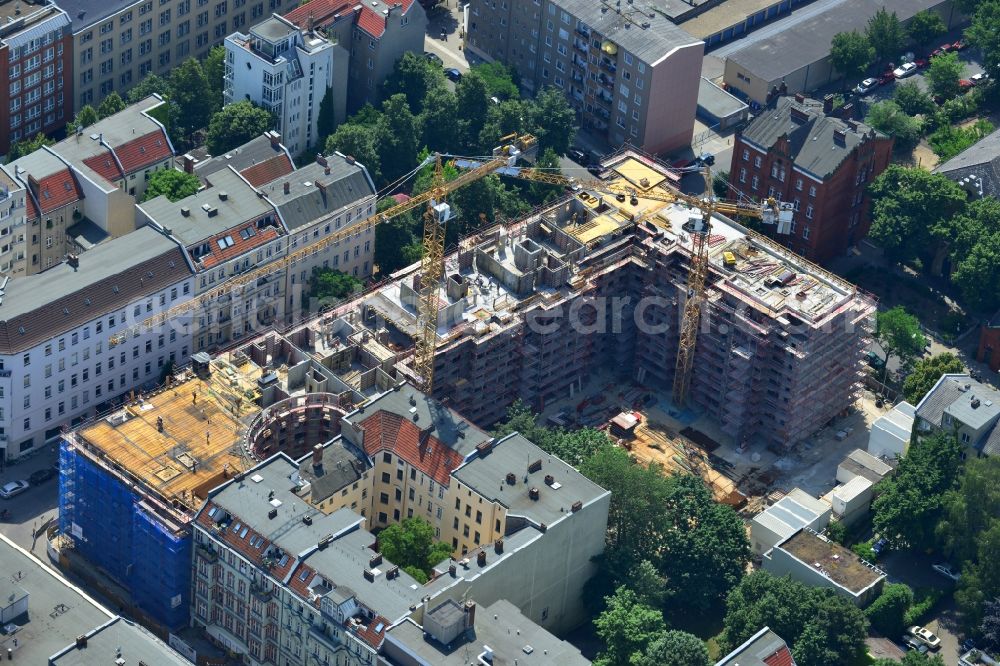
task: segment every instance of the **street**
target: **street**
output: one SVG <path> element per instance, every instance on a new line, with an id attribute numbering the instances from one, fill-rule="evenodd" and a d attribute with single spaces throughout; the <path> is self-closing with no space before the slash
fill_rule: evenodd
<path id="1" fill-rule="evenodd" d="M 471 64 L 462 46 L 464 31 L 464 12 L 459 7 L 455 0 L 447 0 L 446 5 L 439 5 L 428 13 L 427 31 L 424 45 L 425 51 L 433 53 L 440 57 L 445 68 L 456 68 L 463 73 L 469 70 Z"/>
<path id="2" fill-rule="evenodd" d="M 38 486 L 33 486 L 24 492 L 10 499 L 0 500 L 0 510 L 7 509 L 10 513 L 10 517 L 0 522 L 0 531 L 16 543 L 44 559 L 45 543 L 44 536 L 39 535 L 36 541 L 33 537 L 34 532 L 47 521 L 57 516 L 58 506 L 58 477 L 49 480 Z M 0 475 L 0 485 L 17 480 L 27 480 L 32 472 L 54 465 L 58 458 L 58 449 L 53 445 L 47 445 L 44 449 L 26 461 L 13 465 L 8 465 Z"/>

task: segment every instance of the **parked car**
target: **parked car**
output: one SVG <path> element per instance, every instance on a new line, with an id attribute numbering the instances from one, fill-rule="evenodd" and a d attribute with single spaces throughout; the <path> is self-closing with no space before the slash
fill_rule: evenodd
<path id="1" fill-rule="evenodd" d="M 989 78 L 989 74 L 984 72 L 981 72 L 971 75 L 969 79 L 973 85 L 979 85 L 986 82 Z"/>
<path id="2" fill-rule="evenodd" d="M 56 477 L 57 472 L 51 468 L 44 468 L 32 472 L 29 476 L 29 482 L 31 486 L 39 485 Z"/>
<path id="3" fill-rule="evenodd" d="M 896 80 L 894 73 L 890 70 L 882 74 L 878 79 L 879 86 L 883 86 L 891 83 Z"/>
<path id="4" fill-rule="evenodd" d="M 870 350 L 865 355 L 866 362 L 872 367 L 877 370 L 882 370 L 885 366 L 885 359 L 883 358 L 875 352 Z"/>
<path id="5" fill-rule="evenodd" d="M 436 53 L 425 51 L 423 55 L 425 59 L 432 63 L 442 66 L 443 64 L 442 60 Z"/>
<path id="6" fill-rule="evenodd" d="M 968 43 L 963 39 L 959 39 L 951 45 L 951 50 L 958 51 L 963 50 L 968 47 Z"/>
<path id="7" fill-rule="evenodd" d="M 954 49 L 952 44 L 944 44 L 935 49 L 930 53 L 929 57 L 932 58 L 945 53 L 949 52 Z"/>
<path id="8" fill-rule="evenodd" d="M 893 71 L 893 75 L 898 79 L 905 78 L 913 74 L 917 71 L 917 65 L 912 62 L 908 62 L 901 65 Z"/>
<path id="9" fill-rule="evenodd" d="M 953 570 L 950 564 L 944 563 L 937 563 L 932 565 L 932 569 L 938 573 L 956 582 L 960 580 L 960 573 Z"/>
<path id="10" fill-rule="evenodd" d="M 448 68 L 444 70 L 444 72 L 446 77 L 450 80 L 454 82 L 458 82 L 462 77 L 462 73 L 456 68 Z"/>
<path id="11" fill-rule="evenodd" d="M 872 550 L 877 556 L 882 554 L 888 546 L 888 541 L 884 538 L 880 538 L 872 544 Z"/>
<path id="12" fill-rule="evenodd" d="M 966 92 L 972 89 L 975 85 L 971 80 L 965 79 L 960 79 L 958 83 L 959 88 L 961 92 Z"/>
<path id="13" fill-rule="evenodd" d="M 975 648 L 975 643 L 974 639 L 970 638 L 966 638 L 961 645 L 962 653 L 967 652 Z"/>
<path id="14" fill-rule="evenodd" d="M 573 161 L 585 167 L 588 163 L 587 157 L 585 152 L 579 148 L 571 147 L 567 152 L 567 157 Z"/>
<path id="15" fill-rule="evenodd" d="M 874 78 L 866 78 L 855 87 L 855 92 L 859 94 L 865 94 L 872 90 L 879 83 L 878 79 Z"/>
<path id="16" fill-rule="evenodd" d="M 915 650 L 923 655 L 929 652 L 929 647 L 914 636 L 907 635 L 902 638 L 902 642 L 905 649 L 910 650 Z"/>
<path id="17" fill-rule="evenodd" d="M 929 60 L 921 58 L 914 60 L 914 65 L 915 63 L 918 69 L 926 69 L 929 65 Z"/>
<path id="18" fill-rule="evenodd" d="M 27 490 L 30 486 L 28 482 L 23 480 L 18 480 L 16 481 L 9 482 L 0 488 L 0 498 L 9 499 Z"/>
<path id="19" fill-rule="evenodd" d="M 908 629 L 908 633 L 919 640 L 929 648 L 933 650 L 938 649 L 941 644 L 941 640 L 931 631 L 923 627 L 914 625 Z"/>

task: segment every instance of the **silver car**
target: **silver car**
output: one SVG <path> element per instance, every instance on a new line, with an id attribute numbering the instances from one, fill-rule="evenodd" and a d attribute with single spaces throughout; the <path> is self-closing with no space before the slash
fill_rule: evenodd
<path id="1" fill-rule="evenodd" d="M 29 488 L 29 482 L 22 480 L 9 482 L 0 488 L 0 498 L 9 499 L 25 491 Z"/>

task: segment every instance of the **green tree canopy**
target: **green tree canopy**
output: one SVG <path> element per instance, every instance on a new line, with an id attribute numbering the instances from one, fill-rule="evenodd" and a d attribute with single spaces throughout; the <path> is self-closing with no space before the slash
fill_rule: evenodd
<path id="1" fill-rule="evenodd" d="M 456 128 L 459 135 L 459 145 L 466 149 L 480 148 L 479 141 L 480 135 L 486 122 L 491 104 L 489 100 L 489 92 L 485 82 L 478 74 L 470 73 L 462 77 L 455 87 L 457 109 Z"/>
<path id="2" fill-rule="evenodd" d="M 410 110 L 405 94 L 396 94 L 387 99 L 383 104 L 383 109 L 375 129 L 375 146 L 382 176 L 387 182 L 392 182 L 413 169 L 417 162 L 418 143 L 419 137 L 417 119 Z"/>
<path id="3" fill-rule="evenodd" d="M 949 352 L 944 352 L 934 356 L 917 360 L 904 382 L 903 389 L 905 401 L 915 404 L 921 400 L 940 378 L 944 374 L 961 372 L 965 370 L 964 364 L 959 359 Z"/>
<path id="4" fill-rule="evenodd" d="M 200 187 L 200 181 L 196 175 L 169 168 L 155 171 L 150 177 L 142 201 L 146 201 L 161 195 L 166 196 L 171 202 L 179 200 L 197 193 Z"/>
<path id="5" fill-rule="evenodd" d="M 905 368 L 922 353 L 926 344 L 926 340 L 921 330 L 920 323 L 916 317 L 910 314 L 901 306 L 897 306 L 885 311 L 877 313 L 875 338 L 886 353 L 886 363 L 891 355 L 899 358 Z"/>
<path id="6" fill-rule="evenodd" d="M 164 98 L 170 97 L 170 86 L 168 81 L 157 75 L 153 74 L 144 77 L 133 86 L 127 93 L 127 102 L 130 104 L 136 103 L 153 94 L 157 94 Z"/>
<path id="7" fill-rule="evenodd" d="M 916 45 L 923 47 L 929 46 L 933 40 L 947 32 L 946 25 L 938 13 L 928 10 L 923 10 L 911 17 L 907 26 L 907 32 Z"/>
<path id="8" fill-rule="evenodd" d="M 575 113 L 569 104 L 563 91 L 553 87 L 547 87 L 536 96 L 530 108 L 530 126 L 538 140 L 538 149 L 540 154 L 550 147 L 559 155 L 565 155 L 573 141 L 577 130 Z"/>
<path id="9" fill-rule="evenodd" d="M 452 152 L 457 145 L 456 128 L 457 101 L 454 92 L 443 86 L 436 86 L 429 90 L 424 102 L 419 124 L 422 129 L 422 145 L 433 151 L 444 153 Z"/>
<path id="10" fill-rule="evenodd" d="M 320 140 L 319 145 L 325 146 L 326 138 L 330 136 L 335 130 L 336 122 L 334 106 L 334 93 L 332 87 L 327 87 L 318 110 L 317 127 L 317 134 Z"/>
<path id="11" fill-rule="evenodd" d="M 72 121 L 67 124 L 67 134 L 73 133 L 81 129 L 83 129 L 95 123 L 100 119 L 98 113 L 92 106 L 88 104 L 82 107 L 77 113 Z"/>
<path id="12" fill-rule="evenodd" d="M 494 96 L 501 100 L 516 99 L 520 97 L 516 72 L 511 68 L 499 61 L 476 64 L 471 69 L 485 82 L 489 96 Z"/>
<path id="13" fill-rule="evenodd" d="M 905 44 L 906 34 L 895 12 L 888 13 L 883 6 L 870 18 L 866 27 L 865 33 L 874 50 L 879 61 L 884 62 L 896 58 Z"/>
<path id="14" fill-rule="evenodd" d="M 914 598 L 913 592 L 907 585 L 900 583 L 890 583 L 885 585 L 879 597 L 866 609 L 865 613 L 873 628 L 879 631 L 882 635 L 895 637 L 903 634 L 906 630 L 905 617 L 907 610 L 913 602 Z"/>
<path id="15" fill-rule="evenodd" d="M 953 282 L 961 291 L 968 304 L 981 310 L 995 309 L 1000 301 L 1000 232 L 996 231 L 983 237 L 973 247 L 969 254 L 960 260 L 951 277 Z"/>
<path id="16" fill-rule="evenodd" d="M 964 623 L 971 629 L 980 625 L 984 618 L 985 603 L 996 599 L 1000 594 L 1000 520 L 994 519 L 988 528 L 975 536 L 975 560 L 967 561 L 962 569 L 960 580 L 954 596 L 957 605 L 962 613 Z"/>
<path id="17" fill-rule="evenodd" d="M 920 121 L 901 108 L 900 104 L 893 100 L 883 100 L 872 105 L 869 109 L 865 122 L 885 134 L 894 138 L 894 150 L 899 153 L 905 154 L 910 152 L 918 143 L 922 134 L 922 127 Z"/>
<path id="18" fill-rule="evenodd" d="M 378 534 L 379 551 L 391 562 L 401 567 L 422 583 L 427 582 L 435 565 L 451 555 L 451 549 L 449 545 L 434 540 L 434 527 L 427 521 L 419 517 L 406 518 L 400 523 L 391 525 Z"/>
<path id="19" fill-rule="evenodd" d="M 126 105 L 125 103 L 116 91 L 113 91 L 103 99 L 98 108 L 97 112 L 100 119 L 106 118 L 125 109 Z"/>
<path id="20" fill-rule="evenodd" d="M 391 74 L 385 80 L 382 87 L 383 97 L 388 99 L 395 95 L 400 94 L 404 95 L 408 106 L 413 114 L 418 114 L 422 111 L 426 97 L 431 90 L 437 87 L 444 87 L 443 69 L 418 53 L 406 52 L 396 63 Z"/>
<path id="21" fill-rule="evenodd" d="M 498 438 L 517 432 L 547 452 L 574 466 L 578 466 L 601 449 L 610 447 L 611 443 L 606 434 L 602 431 L 591 428 L 583 428 L 570 430 L 540 426 L 536 422 L 537 417 L 526 404 L 519 400 L 509 406 L 506 420 L 496 426 L 494 433 Z"/>
<path id="22" fill-rule="evenodd" d="M 42 133 L 38 133 L 32 137 L 26 138 L 14 143 L 11 147 L 6 157 L 8 163 L 38 150 L 44 146 L 52 145 L 56 142 Z"/>
<path id="23" fill-rule="evenodd" d="M 214 155 L 223 154 L 247 142 L 269 130 L 273 127 L 274 119 L 270 113 L 248 101 L 240 101 L 224 107 L 218 112 L 212 116 L 207 137 L 207 145 L 210 153 Z"/>
<path id="24" fill-rule="evenodd" d="M 710 664 L 709 654 L 705 643 L 695 636 L 686 632 L 674 630 L 669 630 L 651 641 L 642 655 L 637 659 L 632 659 L 631 666 L 706 666 Z"/>
<path id="25" fill-rule="evenodd" d="M 210 113 L 214 114 L 222 108 L 224 100 L 223 86 L 224 86 L 225 63 L 226 51 L 224 46 L 220 45 L 212 48 L 202 61 L 202 69 L 208 83 L 209 89 Z M 320 133 L 320 137 L 327 135 Z"/>
<path id="26" fill-rule="evenodd" d="M 178 105 L 177 126 L 181 133 L 189 134 L 208 125 L 212 114 L 213 107 L 211 87 L 200 62 L 194 58 L 189 58 L 171 71 L 170 78 L 171 100 Z"/>
<path id="27" fill-rule="evenodd" d="M 990 601 L 985 601 L 982 606 L 982 620 L 979 629 L 979 633 L 981 637 L 979 644 L 982 648 L 992 653 L 994 653 L 1000 650 L 1000 599 L 995 599 Z"/>
<path id="28" fill-rule="evenodd" d="M 1000 459 L 993 457 L 968 459 L 962 469 L 958 487 L 947 492 L 942 501 L 943 508 L 941 520 L 937 524 L 936 537 L 937 543 L 944 555 L 953 562 L 962 563 L 974 560 L 976 556 L 976 542 L 978 535 L 985 533 L 993 524 L 1000 520 Z"/>
<path id="29" fill-rule="evenodd" d="M 868 623 L 862 611 L 846 599 L 826 588 L 809 587 L 788 578 L 778 578 L 765 571 L 757 571 L 746 576 L 728 596 L 724 624 L 724 651 L 731 650 L 746 641 L 763 626 L 768 626 L 788 643 L 799 666 L 851 666 L 864 655 Z"/>
<path id="30" fill-rule="evenodd" d="M 935 110 L 935 105 L 930 95 L 921 89 L 919 85 L 913 81 L 905 81 L 896 84 L 893 94 L 893 100 L 905 115 L 911 116 L 930 113 Z"/>
<path id="31" fill-rule="evenodd" d="M 925 74 L 931 94 L 947 99 L 955 97 L 960 92 L 959 81 L 964 71 L 964 63 L 959 59 L 957 52 L 949 52 L 931 58 L 930 65 Z"/>
<path id="32" fill-rule="evenodd" d="M 374 127 L 348 122 L 339 126 L 336 131 L 327 138 L 325 146 L 327 155 L 336 152 L 355 158 L 360 163 L 365 166 L 374 182 L 379 185 L 383 182 L 378 154 L 376 150 L 376 135 Z"/>
<path id="33" fill-rule="evenodd" d="M 877 659 L 872 662 L 872 666 L 945 666 L 945 662 L 940 654 L 936 654 L 928 653 L 922 654 L 916 650 L 909 650 L 904 655 L 901 661 L 888 658 L 883 658 Z"/>
<path id="34" fill-rule="evenodd" d="M 314 267 L 312 273 L 310 281 L 310 297 L 325 301 L 339 301 L 356 292 L 362 287 L 361 281 L 353 276 L 335 269 Z"/>
<path id="35" fill-rule="evenodd" d="M 1000 0 L 963 0 L 963 4 L 969 5 L 969 10 L 975 9 L 970 25 L 965 34 L 971 43 L 982 51 L 984 67 L 993 79 L 1000 78 Z"/>
<path id="36" fill-rule="evenodd" d="M 838 33 L 832 38 L 831 49 L 831 61 L 835 69 L 845 78 L 862 76 L 875 58 L 875 49 L 865 36 L 856 31 Z"/>
<path id="37" fill-rule="evenodd" d="M 871 184 L 872 214 L 871 238 L 878 243 L 891 259 L 900 261 L 918 257 L 932 256 L 939 241 L 952 238 L 950 219 L 964 209 L 967 199 L 965 191 L 953 181 L 940 174 L 934 174 L 920 168 L 907 168 L 893 163 Z"/>
<path id="38" fill-rule="evenodd" d="M 666 629 L 662 613 L 658 610 L 642 604 L 637 595 L 622 585 L 606 601 L 606 608 L 594 621 L 597 636 L 604 642 L 605 648 L 594 662 L 595 666 L 631 666 L 640 660 L 652 642 L 665 637 Z"/>
<path id="39" fill-rule="evenodd" d="M 936 432 L 921 437 L 911 444 L 907 453 L 900 461 L 895 474 L 880 481 L 877 487 L 877 496 L 872 504 L 874 532 L 887 540 L 894 549 L 911 550 L 922 550 L 932 547 L 935 542 L 935 528 L 942 513 L 945 494 L 957 483 L 963 448 L 952 434 Z"/>

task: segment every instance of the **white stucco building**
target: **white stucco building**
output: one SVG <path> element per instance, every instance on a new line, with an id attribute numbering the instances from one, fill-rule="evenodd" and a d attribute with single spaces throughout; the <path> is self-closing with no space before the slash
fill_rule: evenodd
<path id="1" fill-rule="evenodd" d="M 334 123 L 343 121 L 346 107 L 347 51 L 312 29 L 301 30 L 283 17 L 274 15 L 249 29 L 249 34 L 235 32 L 225 39 L 226 57 L 224 92 L 225 105 L 247 99 L 275 114 L 277 121 L 275 128 L 281 133 L 285 145 L 293 155 L 299 155 L 319 142 L 318 129 L 320 106 L 327 92 L 333 96 Z"/>

